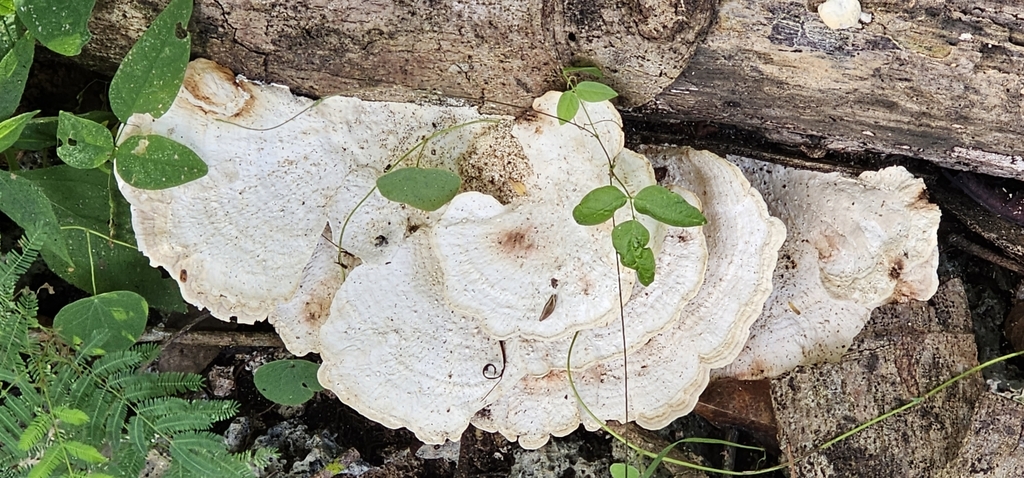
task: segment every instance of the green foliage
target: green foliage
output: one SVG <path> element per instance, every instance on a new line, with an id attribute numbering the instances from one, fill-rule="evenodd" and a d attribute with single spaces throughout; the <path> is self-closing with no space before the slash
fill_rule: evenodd
<path id="1" fill-rule="evenodd" d="M 650 238 L 649 230 L 637 220 L 628 220 L 617 225 L 613 228 L 612 235 L 613 246 L 620 257 L 622 265 L 637 272 L 639 281 L 646 286 L 650 285 L 654 280 L 655 264 L 653 252 L 648 245 Z"/>
<path id="2" fill-rule="evenodd" d="M 183 80 L 190 53 L 191 38 L 186 29 L 192 13 L 192 0 L 172 0 L 127 54 L 114 76 L 110 89 L 110 101 L 112 110 L 122 122 L 126 122 L 131 115 L 137 113 L 146 113 L 159 118 L 170 108 Z"/>
<path id="3" fill-rule="evenodd" d="M 615 463 L 610 466 L 609 472 L 613 478 L 640 478 L 641 475 L 639 470 L 631 465 L 629 465 L 622 463 Z"/>
<path id="4" fill-rule="evenodd" d="M 117 149 L 114 156 L 117 172 L 124 181 L 137 188 L 156 190 L 177 186 L 205 176 L 208 171 L 207 165 L 189 148 L 165 137 L 154 135 L 129 136 Z"/>
<path id="5" fill-rule="evenodd" d="M 27 28 L 29 32 L 45 46 L 54 52 L 67 56 L 78 55 L 91 36 L 86 26 L 96 0 L 15 0 L 14 3 L 18 18 Z"/>
<path id="6" fill-rule="evenodd" d="M 50 203 L 43 192 L 37 185 L 26 179 L 19 176 L 8 174 L 0 174 L 0 210 L 17 223 L 31 236 L 35 237 L 59 258 L 70 263 L 71 259 L 67 248 L 62 240 L 62 235 L 56 215 Z"/>
<path id="7" fill-rule="evenodd" d="M 433 211 L 448 203 L 457 194 L 461 184 L 461 178 L 453 172 L 441 169 L 431 168 L 408 167 L 395 170 L 381 176 L 377 179 L 376 184 L 382 196 L 390 200 L 406 204 L 425 211 Z"/>
<path id="8" fill-rule="evenodd" d="M 14 5 L 13 0 L 0 0 L 0 16 L 4 16 L 13 14 L 15 10 L 14 9 Z"/>
<path id="9" fill-rule="evenodd" d="M 96 354 L 125 350 L 135 343 L 144 331 L 148 315 L 148 305 L 143 297 L 131 291 L 113 291 L 79 300 L 62 308 L 54 318 L 54 327 L 65 341 L 71 343 L 79 343 L 96 329 L 101 329 L 107 332 L 106 339 L 97 345 L 100 351 L 89 351 Z"/>
<path id="10" fill-rule="evenodd" d="M 677 227 L 691 227 L 706 224 L 706 219 L 698 209 L 690 204 L 678 194 L 671 191 L 659 185 L 651 185 L 641 190 L 634 198 L 634 206 L 637 212 L 647 215 L 663 223 Z"/>
<path id="11" fill-rule="evenodd" d="M 34 56 L 34 46 L 35 40 L 29 35 L 24 35 L 19 38 L 0 60 L 0 118 L 7 118 L 15 111 L 20 101 Z"/>
<path id="12" fill-rule="evenodd" d="M 600 224 L 612 218 L 615 212 L 627 203 L 629 199 L 620 189 L 612 185 L 608 185 L 590 191 L 572 211 L 573 218 L 578 224 L 588 226 Z"/>
<path id="13" fill-rule="evenodd" d="M 13 145 L 17 140 L 21 134 L 29 120 L 33 118 L 38 113 L 38 109 L 37 111 L 28 112 L 0 122 L 0 151 L 5 150 Z"/>
<path id="14" fill-rule="evenodd" d="M 254 372 L 254 381 L 257 388 L 264 397 L 279 404 L 292 406 L 304 403 L 313 397 L 316 392 L 323 390 L 317 378 L 318 364 L 302 360 L 280 360 L 264 364 Z"/>
<path id="15" fill-rule="evenodd" d="M 76 286 L 94 294 L 126 289 L 143 295 L 150 305 L 165 310 L 185 310 L 174 281 L 160 278 L 159 272 L 149 267 L 147 259 L 137 252 L 127 204 L 118 190 L 108 164 L 119 157 L 118 172 L 127 172 L 127 182 L 141 188 L 167 188 L 206 175 L 206 165 L 188 148 L 164 137 L 130 138 L 120 149 L 110 129 L 118 118 L 109 112 L 94 112 L 77 115 L 62 111 L 57 118 L 33 118 L 34 113 L 27 113 L 0 123 L 0 150 L 39 150 L 58 145 L 57 156 L 69 165 L 83 170 L 72 172 L 62 167 L 26 171 L 16 176 L 0 178 L 0 209 L 30 234 L 41 231 L 42 255 L 53 271 Z M 4 15 L 0 33 L 0 118 L 6 118 L 18 107 L 33 58 L 35 39 L 54 51 L 67 55 L 77 54 L 90 36 L 86 25 L 95 0 L 0 0 L 0 11 L 8 4 L 16 15 Z M 190 52 L 190 38 L 184 30 L 192 11 L 192 0 L 173 0 L 129 53 L 110 88 L 112 107 L 124 121 L 136 111 L 158 116 L 166 111 L 179 90 Z M 18 168 L 7 154 L 12 174 Z"/>
<path id="16" fill-rule="evenodd" d="M 614 226 L 612 234 L 612 242 L 623 266 L 636 271 L 638 280 L 645 286 L 652 284 L 655 278 L 655 261 L 652 249 L 648 246 L 651 234 L 642 224 L 635 220 L 635 213 L 645 214 L 663 223 L 677 227 L 691 227 L 705 224 L 706 220 L 699 210 L 691 205 L 681 196 L 661 186 L 655 185 L 646 187 L 634 195 L 628 190 L 624 192 L 614 185 L 610 184 L 593 190 L 586 194 L 572 212 L 574 220 L 580 225 L 589 226 L 601 224 L 614 217 L 614 213 L 628 202 L 634 219 Z M 557 115 L 561 125 L 573 120 L 581 107 L 586 112 L 584 103 L 610 100 L 618 95 L 613 89 L 603 84 L 591 81 L 579 81 L 574 74 L 583 73 L 600 77 L 600 70 L 594 67 L 575 67 L 563 69 L 563 74 L 569 89 L 561 94 L 557 107 Z M 613 158 L 607 157 L 607 162 L 612 183 L 620 184 L 625 189 L 625 184 L 616 176 Z M 597 130 L 576 125 L 601 142 Z"/>
<path id="17" fill-rule="evenodd" d="M 132 228 L 129 206 L 118 190 L 111 174 L 97 169 L 79 170 L 66 166 L 60 166 L 17 173 L 19 177 L 27 178 L 40 189 L 55 213 L 70 260 L 65 260 L 48 247 L 42 250 L 43 258 L 54 272 L 77 287 L 94 294 L 120 290 L 133 291 L 145 297 L 150 306 L 160 309 L 184 312 L 185 308 L 176 283 L 171 279 L 162 277 L 159 271 L 149 266 L 149 260 L 137 250 Z"/>
<path id="18" fill-rule="evenodd" d="M 57 149 L 57 154 L 67 165 L 81 169 L 92 169 L 98 167 L 107 161 L 114 151 L 114 143 L 110 131 L 103 125 L 61 110 L 56 135 L 61 145 Z"/>
<path id="19" fill-rule="evenodd" d="M 203 387 L 202 377 L 194 374 L 141 372 L 140 368 L 154 359 L 160 350 L 152 345 L 117 347 L 111 340 L 115 338 L 105 321 L 120 316 L 119 308 L 129 317 L 139 312 L 125 309 L 137 307 L 142 298 L 125 293 L 87 298 L 63 308 L 55 321 L 82 331 L 92 330 L 81 344 L 67 344 L 52 330 L 40 327 L 35 320 L 37 304 L 35 294 L 27 290 L 15 291 L 16 282 L 39 252 L 38 241 L 21 242 L 22 253 L 10 252 L 0 264 L 0 468 L 9 476 L 48 477 L 52 475 L 138 477 L 149 451 L 156 450 L 171 456 L 170 476 L 254 476 L 249 465 L 257 458 L 265 464 L 271 452 L 236 456 L 227 452 L 222 438 L 204 431 L 216 422 L 232 417 L 238 405 L 229 401 L 191 401 L 171 396 Z"/>

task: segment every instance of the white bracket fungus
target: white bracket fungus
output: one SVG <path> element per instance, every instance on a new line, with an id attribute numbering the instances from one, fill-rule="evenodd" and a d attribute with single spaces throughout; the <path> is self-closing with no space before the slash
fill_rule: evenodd
<path id="1" fill-rule="evenodd" d="M 740 352 L 772 289 L 772 278 L 786 230 L 738 167 L 710 153 L 687 149 L 644 148 L 641 155 L 625 149 L 620 117 L 609 103 L 588 103 L 570 126 L 557 124 L 557 92 L 536 99 L 532 113 L 461 128 L 431 140 L 417 158 L 418 164 L 460 172 L 464 190 L 438 211 L 426 213 L 370 193 L 376 181 L 404 152 L 440 129 L 483 118 L 473 108 L 369 102 L 348 98 L 327 98 L 318 107 L 280 87 L 248 83 L 209 61 L 192 62 L 180 95 L 164 117 L 134 116 L 125 129 L 126 135 L 155 132 L 187 144 L 209 164 L 209 175 L 182 187 L 146 192 L 118 182 L 131 205 L 139 248 L 180 282 L 183 298 L 222 319 L 251 322 L 269 317 L 293 354 L 321 353 L 320 381 L 348 405 L 388 427 L 407 427 L 426 443 L 456 440 L 471 422 L 534 449 L 583 425 L 592 430 L 599 424 L 583 413 L 569 387 L 565 365 L 571 338 L 579 332 L 570 363 L 580 396 L 600 420 L 634 420 L 644 427 L 659 428 L 692 409 L 713 368 L 729 365 Z M 745 367 L 766 370 L 761 354 L 765 346 L 786 343 L 773 330 L 790 331 L 835 306 L 862 322 L 870 308 L 896 297 L 923 298 L 934 291 L 936 209 L 920 199 L 921 185 L 904 172 L 887 170 L 855 180 L 832 176 L 816 179 L 773 167 L 742 163 L 780 216 L 790 223 L 793 237 L 774 279 L 786 287 L 775 291 L 756 337 L 747 346 Z M 591 189 L 609 184 L 608 165 L 632 194 L 656 182 L 649 158 L 667 170 L 666 184 L 703 210 L 708 225 L 690 228 L 668 227 L 642 215 L 658 265 L 654 283 L 644 288 L 631 270 L 620 268 L 610 238 L 611 223 L 589 227 L 576 225 L 570 211 Z M 802 308 L 797 326 L 774 322 L 775 315 L 788 316 L 779 304 Z M 798 353 L 780 344 L 791 357 L 829 358 L 806 350 L 820 345 L 798 343 Z M 628 373 L 630 402 L 626 411 L 622 381 Z M 628 208 L 615 213 L 617 222 L 632 217 Z M 859 324 L 837 335 L 852 338 Z"/>
<path id="2" fill-rule="evenodd" d="M 730 157 L 764 195 L 771 212 L 787 224 L 788 237 L 780 252 L 780 259 L 774 278 L 775 288 L 762 316 L 751 330 L 751 337 L 741 355 L 721 374 L 746 379 L 778 376 L 800 365 L 838 360 L 868 320 L 873 309 L 890 301 L 928 300 L 938 287 L 937 269 L 938 259 L 937 232 L 940 216 L 939 208 L 927 201 L 923 181 L 914 177 L 902 167 L 892 167 L 850 178 L 834 173 L 829 174 L 798 170 L 745 158 Z"/>

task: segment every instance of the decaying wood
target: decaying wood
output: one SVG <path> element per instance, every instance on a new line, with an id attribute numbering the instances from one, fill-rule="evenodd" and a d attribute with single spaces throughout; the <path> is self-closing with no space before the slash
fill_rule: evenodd
<path id="1" fill-rule="evenodd" d="M 956 278 L 942 285 L 930 303 L 915 302 L 885 306 L 875 310 L 869 323 L 840 363 L 799 368 L 791 374 L 773 381 L 772 391 L 780 432 L 781 449 L 788 458 L 803 456 L 819 445 L 867 421 L 902 405 L 977 364 L 977 354 L 970 315 L 962 283 Z M 970 423 L 976 401 L 984 386 L 977 375 L 960 381 L 915 407 L 875 425 L 795 465 L 792 475 L 803 477 L 855 476 L 860 477 L 933 476 L 957 457 Z"/>
<path id="2" fill-rule="evenodd" d="M 1017 261 L 1024 261 L 1024 227 L 1001 217 L 989 211 L 962 193 L 940 183 L 934 182 L 929 184 L 929 196 L 946 211 L 950 212 L 971 230 L 993 243 L 1009 256 Z"/>
<path id="3" fill-rule="evenodd" d="M 277 334 L 272 332 L 251 332 L 221 331 L 189 331 L 181 334 L 174 339 L 174 343 L 178 345 L 226 347 L 230 346 L 249 347 L 276 347 L 283 348 L 284 346 Z M 168 339 L 177 334 L 178 329 L 168 329 L 157 327 L 147 329 L 137 342 L 161 342 Z"/>
<path id="4" fill-rule="evenodd" d="M 1024 444 L 1024 404 L 993 394 L 984 394 L 979 399 L 968 433 L 963 440 L 963 445 L 958 455 L 940 472 L 934 475 L 937 478 L 957 478 L 968 476 L 977 478 L 986 477 L 1015 477 L 1024 476 L 1024 455 L 1020 452 Z"/>
<path id="5" fill-rule="evenodd" d="M 576 64 L 600 65 L 607 73 L 606 81 L 622 94 L 625 106 L 646 103 L 677 77 L 702 34 L 711 23 L 718 0 L 480 0 L 458 2 L 415 0 L 293 0 L 196 0 L 193 18 L 194 54 L 208 58 L 252 79 L 284 84 L 302 93 L 318 96 L 338 94 L 396 101 L 413 98 L 415 90 L 439 91 L 445 94 L 487 99 L 528 106 L 534 98 L 553 88 L 564 88 L 559 68 Z M 108 0 L 97 3 L 90 29 L 99 33 L 83 54 L 83 60 L 104 71 L 113 72 L 124 53 L 167 0 Z"/>
<path id="6" fill-rule="evenodd" d="M 770 380 L 745 381 L 732 379 L 723 379 L 711 382 L 701 395 L 693 411 L 719 428 L 733 427 L 748 431 L 762 446 L 773 448 L 778 431 L 771 400 Z"/>
<path id="7" fill-rule="evenodd" d="M 630 116 L 666 130 L 666 120 L 703 121 L 736 126 L 759 133 L 770 141 L 800 148 L 808 157 L 822 158 L 831 153 L 870 152 L 897 157 L 909 156 L 926 159 L 943 166 L 1024 180 L 1024 161 L 1020 139 L 1024 131 L 1024 4 L 1016 0 L 861 0 L 862 8 L 872 16 L 870 23 L 850 30 L 834 31 L 824 25 L 815 11 L 818 0 L 734 0 L 723 3 L 716 24 L 676 82 L 648 106 Z"/>

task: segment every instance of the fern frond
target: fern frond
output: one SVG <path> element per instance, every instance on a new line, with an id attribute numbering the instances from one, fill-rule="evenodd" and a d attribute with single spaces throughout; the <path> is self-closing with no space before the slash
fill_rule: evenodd
<path id="1" fill-rule="evenodd" d="M 140 352 L 133 349 L 110 353 L 100 358 L 93 363 L 92 368 L 92 378 L 96 380 L 106 380 L 110 377 L 119 373 L 131 371 L 143 362 L 143 356 Z"/>
<path id="2" fill-rule="evenodd" d="M 33 419 L 22 433 L 18 441 L 18 448 L 24 451 L 28 450 L 37 444 L 50 430 L 53 423 L 53 419 L 52 415 L 43 413 L 38 415 Z"/>
<path id="3" fill-rule="evenodd" d="M 102 455 L 96 448 L 90 445 L 76 441 L 68 441 L 58 446 L 62 447 L 62 451 L 71 457 L 85 462 L 91 464 L 104 463 L 108 459 Z"/>
<path id="4" fill-rule="evenodd" d="M 223 438 L 208 432 L 191 432 L 178 435 L 171 444 L 170 449 L 172 460 L 172 468 L 179 467 L 191 472 L 195 476 L 251 477 L 255 475 L 248 465 L 226 451 Z"/>
<path id="5" fill-rule="evenodd" d="M 9 305 L 14 296 L 14 289 L 21 276 L 26 273 L 31 265 L 38 256 L 39 251 L 41 247 L 41 241 L 30 238 L 22 237 L 19 241 L 19 246 L 23 252 L 12 251 L 5 255 L 0 263 L 0 304 Z"/>
<path id="6" fill-rule="evenodd" d="M 126 378 L 118 383 L 123 389 L 123 395 L 128 401 L 136 402 L 156 397 L 198 390 L 203 386 L 203 378 L 197 374 L 189 374 L 177 372 L 166 372 L 162 373 L 150 373 L 131 376 Z"/>
<path id="7" fill-rule="evenodd" d="M 162 434 L 172 435 L 181 432 L 199 430 L 205 430 L 214 423 L 232 417 L 237 413 L 238 407 L 237 402 L 226 401 L 197 401 L 189 403 L 184 413 L 166 415 L 158 419 L 154 426 Z"/>
<path id="8" fill-rule="evenodd" d="M 58 446 L 53 446 L 46 450 L 39 462 L 32 466 L 27 478 L 43 478 L 51 476 L 56 469 L 60 464 L 62 460 L 66 460 L 66 456 Z"/>
<path id="9" fill-rule="evenodd" d="M 265 469 L 270 465 L 272 461 L 279 458 L 279 454 L 277 450 L 273 448 L 260 448 L 255 450 L 250 450 L 240 453 L 234 455 L 241 461 L 259 470 Z"/>
<path id="10" fill-rule="evenodd" d="M 80 410 L 63 406 L 57 406 L 52 411 L 52 415 L 61 421 L 72 425 L 79 426 L 88 422 L 90 418 L 86 413 Z"/>

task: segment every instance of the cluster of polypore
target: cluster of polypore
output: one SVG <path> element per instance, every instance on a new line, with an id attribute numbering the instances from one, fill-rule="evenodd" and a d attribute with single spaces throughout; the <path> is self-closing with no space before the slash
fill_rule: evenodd
<path id="1" fill-rule="evenodd" d="M 428 444 L 458 438 L 470 423 L 535 448 L 580 426 L 595 429 L 599 424 L 584 413 L 568 383 L 567 360 L 580 398 L 600 420 L 633 420 L 647 428 L 659 428 L 691 410 L 714 368 L 729 366 L 743 349 L 742 361 L 725 372 L 739 375 L 778 374 L 800 363 L 831 358 L 849 344 L 872 308 L 895 297 L 925 298 L 935 290 L 937 208 L 919 199 L 924 186 L 900 168 L 858 178 L 823 177 L 740 159 L 741 168 L 713 154 L 686 149 L 648 149 L 643 155 L 624 149 L 620 117 L 609 103 L 588 104 L 571 125 L 554 120 L 558 92 L 536 99 L 533 114 L 469 125 L 433 139 L 413 155 L 418 164 L 460 172 L 464 189 L 448 205 L 429 213 L 387 200 L 374 191 L 375 180 L 418 142 L 441 129 L 483 118 L 473 108 L 374 102 L 334 97 L 307 111 L 312 101 L 292 96 L 285 88 L 251 83 L 201 59 L 190 65 L 184 85 L 172 109 L 158 120 L 136 115 L 124 133 L 159 133 L 188 145 L 209 164 L 207 177 L 170 190 L 144 191 L 119 183 L 130 203 L 140 249 L 179 281 L 183 298 L 222 319 L 249 323 L 269 317 L 293 354 L 321 353 L 320 382 L 360 413 L 390 427 L 407 427 Z M 609 183 L 609 160 L 623 186 L 632 193 L 656 182 L 649 156 L 667 169 L 665 184 L 702 208 L 706 227 L 673 228 L 639 215 L 651 233 L 657 266 L 655 282 L 644 288 L 630 271 L 619 267 L 610 237 L 612 222 L 590 228 L 575 224 L 570 211 L 588 191 Z M 744 350 L 752 326 L 765 309 L 767 319 Z M 791 238 L 784 247 L 785 227 L 768 210 L 790 225 Z M 782 347 L 781 360 L 767 345 Z M 628 208 L 618 212 L 618 221 L 629 217 Z M 622 383 L 628 377 L 628 408 Z"/>

